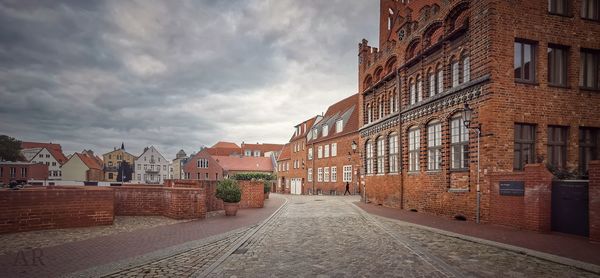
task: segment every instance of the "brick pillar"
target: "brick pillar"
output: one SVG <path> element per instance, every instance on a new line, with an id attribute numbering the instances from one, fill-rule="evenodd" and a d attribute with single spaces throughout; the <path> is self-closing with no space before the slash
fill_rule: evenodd
<path id="1" fill-rule="evenodd" d="M 589 239 L 592 241 L 600 242 L 600 160 L 589 162 L 589 228 Z"/>
<path id="2" fill-rule="evenodd" d="M 531 164 L 525 166 L 525 190 L 524 203 L 525 207 L 524 216 L 525 228 L 531 230 L 542 232 L 550 232 L 551 228 L 551 189 L 553 176 L 546 168 L 543 164 Z"/>

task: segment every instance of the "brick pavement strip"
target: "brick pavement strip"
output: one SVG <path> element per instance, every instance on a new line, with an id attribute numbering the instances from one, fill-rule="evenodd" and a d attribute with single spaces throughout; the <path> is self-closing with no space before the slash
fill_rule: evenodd
<path id="1" fill-rule="evenodd" d="M 599 277 L 593 273 L 491 246 L 464 240 L 426 230 L 395 220 L 370 215 L 351 204 L 357 199 L 350 197 L 307 196 L 288 196 L 289 202 L 269 219 L 259 225 L 199 244 L 192 248 L 186 243 L 167 255 L 147 260 L 140 264 L 114 269 L 109 277 L 150 277 L 167 276 L 186 277 L 190 276 L 203 277 L 291 277 L 462 277 Z"/>

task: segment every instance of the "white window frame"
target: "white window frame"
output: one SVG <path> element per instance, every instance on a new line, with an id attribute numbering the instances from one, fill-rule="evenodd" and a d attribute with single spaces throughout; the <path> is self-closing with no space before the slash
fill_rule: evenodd
<path id="1" fill-rule="evenodd" d="M 313 149 L 312 147 L 308 149 L 308 160 L 312 160 L 313 158 Z"/>
<path id="2" fill-rule="evenodd" d="M 459 85 L 460 83 L 459 61 L 458 60 L 454 60 L 451 65 L 452 69 L 452 87 L 455 87 Z"/>
<path id="3" fill-rule="evenodd" d="M 330 145 L 325 145 L 324 148 L 324 157 L 327 158 L 329 157 L 330 153 Z"/>
<path id="4" fill-rule="evenodd" d="M 310 168 L 308 170 L 307 179 L 308 177 L 308 182 L 312 182 L 313 180 L 313 170 L 314 169 Z"/>
<path id="5" fill-rule="evenodd" d="M 336 133 L 339 133 L 343 131 L 343 119 L 340 119 L 336 121 Z"/>
<path id="6" fill-rule="evenodd" d="M 323 125 L 322 128 L 322 136 L 324 137 L 328 136 L 328 125 Z"/>
<path id="7" fill-rule="evenodd" d="M 330 175 L 329 171 L 329 167 L 324 167 L 324 171 L 323 169 L 324 175 L 323 182 L 329 182 L 329 177 L 330 179 L 329 173 Z"/>
<path id="8" fill-rule="evenodd" d="M 415 172 L 419 171 L 420 159 L 420 130 L 417 126 L 417 128 L 411 128 L 408 133 L 409 139 L 409 172 Z"/>
<path id="9" fill-rule="evenodd" d="M 318 152 L 317 156 L 320 160 L 323 156 L 323 146 L 318 146 Z"/>
<path id="10" fill-rule="evenodd" d="M 323 180 L 323 170 L 322 168 L 318 168 L 318 173 L 317 180 L 318 182 L 322 182 Z"/>
<path id="11" fill-rule="evenodd" d="M 335 167 L 331 167 L 331 182 L 337 182 L 337 168 Z"/>
<path id="12" fill-rule="evenodd" d="M 388 164 L 389 172 L 392 173 L 396 173 L 399 171 L 398 158 L 399 154 L 398 143 L 399 136 L 398 138 L 398 133 L 393 133 L 389 135 L 388 140 Z"/>
<path id="13" fill-rule="evenodd" d="M 469 56 L 465 56 L 462 61 L 463 65 L 463 83 L 471 81 L 470 80 L 470 58 Z"/>
<path id="14" fill-rule="evenodd" d="M 442 148 L 442 143 L 441 138 L 442 134 L 441 129 L 442 125 L 440 121 L 436 121 L 428 124 L 427 128 L 428 160 L 428 166 L 427 171 L 436 171 L 441 169 L 441 162 L 442 156 L 441 152 Z"/>
<path id="15" fill-rule="evenodd" d="M 331 146 L 331 157 L 333 157 L 337 156 L 337 143 L 332 143 Z"/>
<path id="16" fill-rule="evenodd" d="M 352 165 L 344 165 L 343 168 L 343 182 L 352 182 Z"/>

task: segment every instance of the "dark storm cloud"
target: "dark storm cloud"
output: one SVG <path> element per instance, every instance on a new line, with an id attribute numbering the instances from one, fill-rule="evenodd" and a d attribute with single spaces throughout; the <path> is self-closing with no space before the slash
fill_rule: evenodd
<path id="1" fill-rule="evenodd" d="M 284 143 L 289 137 L 292 126 L 326 109 L 328 105 L 356 92 L 357 43 L 364 37 L 372 40 L 377 31 L 378 2 L 369 0 L 309 1 L 282 0 L 226 1 L 0 1 L 0 132 L 25 140 L 61 142 L 68 153 L 90 147 L 101 154 L 125 141 L 129 151 L 138 154 L 145 145 L 155 145 L 169 158 L 181 147 L 189 153 L 219 140 Z"/>

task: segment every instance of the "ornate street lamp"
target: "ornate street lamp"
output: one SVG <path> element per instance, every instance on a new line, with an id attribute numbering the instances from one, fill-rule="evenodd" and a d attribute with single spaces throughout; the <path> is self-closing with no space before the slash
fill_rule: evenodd
<path id="1" fill-rule="evenodd" d="M 351 146 L 353 153 L 356 153 L 357 148 L 357 144 L 353 139 Z"/>
<path id="2" fill-rule="evenodd" d="M 475 131 L 477 136 L 477 173 L 476 196 L 476 223 L 480 223 L 480 204 L 481 200 L 480 181 L 480 147 L 481 129 L 481 125 L 479 124 L 475 127 L 471 127 L 472 118 L 473 114 L 473 109 L 469 107 L 468 103 L 465 102 L 464 107 L 462 114 L 463 118 L 463 123 L 466 129 Z"/>

